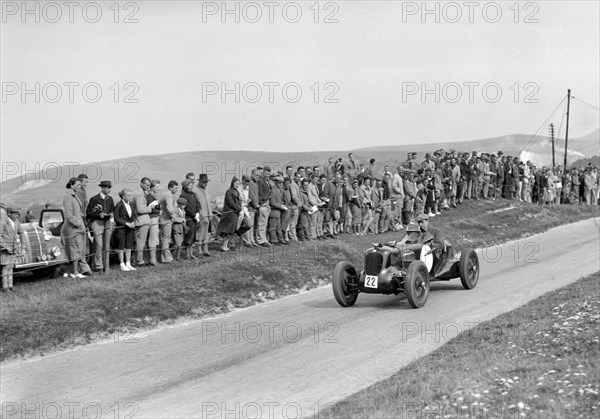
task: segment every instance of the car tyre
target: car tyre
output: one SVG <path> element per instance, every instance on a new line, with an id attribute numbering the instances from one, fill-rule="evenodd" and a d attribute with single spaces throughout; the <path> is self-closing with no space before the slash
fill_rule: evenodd
<path id="1" fill-rule="evenodd" d="M 348 278 L 352 276 L 358 276 L 355 268 L 347 261 L 339 261 L 335 267 L 332 280 L 332 286 L 334 295 L 336 300 L 341 306 L 346 307 L 352 306 L 356 302 L 358 294 L 358 289 L 350 290 L 348 284 Z"/>
<path id="2" fill-rule="evenodd" d="M 428 298 L 430 286 L 429 275 L 427 267 L 421 260 L 416 260 L 411 262 L 408 268 L 405 283 L 405 291 L 409 304 L 414 308 L 420 308 L 424 306 Z"/>
<path id="3" fill-rule="evenodd" d="M 479 276 L 479 261 L 478 256 L 474 249 L 468 248 L 463 251 L 460 258 L 459 265 L 459 274 L 462 284 L 465 289 L 473 289 L 477 284 Z"/>

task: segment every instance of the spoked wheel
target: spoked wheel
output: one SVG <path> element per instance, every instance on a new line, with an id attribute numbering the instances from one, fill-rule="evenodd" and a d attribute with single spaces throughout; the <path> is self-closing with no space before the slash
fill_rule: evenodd
<path id="1" fill-rule="evenodd" d="M 415 260 L 409 265 L 405 282 L 405 291 L 409 304 L 414 308 L 419 308 L 425 305 L 428 297 L 430 284 L 427 266 L 421 261 L 417 261 Z"/>
<path id="2" fill-rule="evenodd" d="M 459 264 L 459 273 L 462 285 L 466 289 L 473 289 L 477 284 L 479 276 L 479 260 L 477 254 L 473 248 L 469 248 L 462 252 Z"/>
<path id="3" fill-rule="evenodd" d="M 339 261 L 334 270 L 332 281 L 333 292 L 336 300 L 341 306 L 346 307 L 352 306 L 356 301 L 358 294 L 358 289 L 352 287 L 349 283 L 349 279 L 353 277 L 355 278 L 358 276 L 354 267 L 348 261 Z"/>

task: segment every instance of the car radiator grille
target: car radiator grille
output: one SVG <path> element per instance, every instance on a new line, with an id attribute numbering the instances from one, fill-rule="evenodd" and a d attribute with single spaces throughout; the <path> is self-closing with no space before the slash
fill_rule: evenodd
<path id="1" fill-rule="evenodd" d="M 41 255 L 42 257 L 42 244 L 44 239 L 43 234 L 43 230 L 36 227 L 26 231 L 29 240 L 31 255 L 31 262 L 37 262 L 42 260 Z"/>
<path id="2" fill-rule="evenodd" d="M 383 255 L 379 253 L 368 253 L 365 258 L 365 270 L 367 275 L 377 275 L 380 273 L 383 263 Z"/>

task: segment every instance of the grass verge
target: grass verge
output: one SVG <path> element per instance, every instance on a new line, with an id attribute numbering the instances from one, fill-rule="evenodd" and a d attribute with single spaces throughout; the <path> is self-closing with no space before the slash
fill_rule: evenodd
<path id="1" fill-rule="evenodd" d="M 140 269 L 136 272 L 123 273 L 117 270 L 82 280 L 60 279 L 20 283 L 17 294 L 0 294 L 0 360 L 45 353 L 49 351 L 102 340 L 116 333 L 126 333 L 155 327 L 162 323 L 171 323 L 181 318 L 196 319 L 226 312 L 317 287 L 328 283 L 335 264 L 338 260 L 347 259 L 357 266 L 362 266 L 362 251 L 372 242 L 399 239 L 397 232 L 375 236 L 344 235 L 339 241 L 330 240 L 309 245 L 279 246 L 271 249 L 243 250 L 225 254 L 213 253 L 215 257 L 197 262 L 185 262 Z M 558 225 L 598 216 L 598 207 L 559 206 L 543 207 L 511 201 L 468 201 L 457 210 L 447 211 L 431 220 L 431 224 L 441 228 L 446 238 L 458 248 L 465 246 L 479 247 L 525 237 Z"/>
<path id="2" fill-rule="evenodd" d="M 442 347 L 399 371 L 391 377 L 359 392 L 338 403 L 329 412 L 321 412 L 320 417 L 353 418 L 458 418 L 596 418 L 600 409 L 600 348 L 598 331 L 600 326 L 600 272 L 563 288 L 549 293 L 513 311 L 481 324 L 451 340 Z"/>

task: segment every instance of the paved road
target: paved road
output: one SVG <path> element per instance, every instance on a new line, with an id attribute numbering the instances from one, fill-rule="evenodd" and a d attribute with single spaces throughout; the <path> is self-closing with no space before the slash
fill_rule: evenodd
<path id="1" fill-rule="evenodd" d="M 142 336 L 121 336 L 116 343 L 91 345 L 33 360 L 6 362 L 1 367 L 2 410 L 5 417 L 24 417 L 24 408 L 37 417 L 134 417 L 138 418 L 295 417 L 307 416 L 354 392 L 389 376 L 415 359 L 440 346 L 459 331 L 513 309 L 543 294 L 600 270 L 600 235 L 598 218 L 550 230 L 546 233 L 480 252 L 481 276 L 477 289 L 464 291 L 459 280 L 435 283 L 426 306 L 418 310 L 411 309 L 403 296 L 378 296 L 360 295 L 354 308 L 341 308 L 336 304 L 329 286 L 216 318 L 161 329 Z"/>

